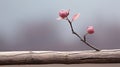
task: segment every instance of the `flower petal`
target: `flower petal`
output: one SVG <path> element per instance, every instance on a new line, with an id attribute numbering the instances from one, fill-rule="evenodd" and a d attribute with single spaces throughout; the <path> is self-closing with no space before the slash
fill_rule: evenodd
<path id="1" fill-rule="evenodd" d="M 72 17 L 72 21 L 74 21 L 78 19 L 80 15 L 78 12 L 77 14 L 76 14 Z"/>
<path id="2" fill-rule="evenodd" d="M 62 20 L 64 18 L 59 17 L 57 18 L 55 19 L 57 20 Z"/>

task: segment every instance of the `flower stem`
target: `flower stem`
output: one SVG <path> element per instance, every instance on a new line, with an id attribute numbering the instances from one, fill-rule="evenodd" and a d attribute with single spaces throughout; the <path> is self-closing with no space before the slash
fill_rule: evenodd
<path id="1" fill-rule="evenodd" d="M 86 41 L 86 37 L 88 33 L 87 32 L 84 36 L 84 41 Z"/>
<path id="2" fill-rule="evenodd" d="M 65 19 L 69 22 L 71 29 L 72 33 L 76 35 L 80 40 L 88 46 L 97 51 L 101 51 L 100 50 L 96 48 L 89 44 L 86 40 L 86 36 L 87 34 L 84 35 L 84 39 L 82 39 L 82 37 L 75 32 L 73 28 L 72 23 L 68 18 Z"/>

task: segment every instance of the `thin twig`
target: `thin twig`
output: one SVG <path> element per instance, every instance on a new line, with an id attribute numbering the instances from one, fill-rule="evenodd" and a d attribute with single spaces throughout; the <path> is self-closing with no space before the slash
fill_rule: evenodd
<path id="1" fill-rule="evenodd" d="M 69 22 L 71 29 L 72 33 L 76 35 L 81 41 L 90 47 L 97 51 L 101 51 L 100 50 L 96 48 L 89 44 L 86 40 L 86 35 L 84 35 L 84 39 L 82 39 L 82 37 L 75 32 L 73 28 L 72 23 L 68 18 L 65 19 Z"/>
<path id="2" fill-rule="evenodd" d="M 87 32 L 84 36 L 84 41 L 86 41 L 86 37 L 88 33 Z"/>

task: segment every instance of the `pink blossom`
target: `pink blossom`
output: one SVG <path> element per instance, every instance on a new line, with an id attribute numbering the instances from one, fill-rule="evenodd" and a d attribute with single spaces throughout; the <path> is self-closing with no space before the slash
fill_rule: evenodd
<path id="1" fill-rule="evenodd" d="M 94 32 L 94 27 L 92 26 L 88 26 L 87 31 L 88 34 L 93 34 Z"/>
<path id="2" fill-rule="evenodd" d="M 69 10 L 60 10 L 59 13 L 60 18 L 62 19 L 66 18 L 69 14 Z"/>

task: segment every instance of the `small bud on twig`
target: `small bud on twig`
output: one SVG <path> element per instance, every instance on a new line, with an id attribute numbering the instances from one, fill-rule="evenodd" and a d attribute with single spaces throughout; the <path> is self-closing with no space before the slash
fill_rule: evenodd
<path id="1" fill-rule="evenodd" d="M 69 10 L 60 10 L 59 13 L 60 18 L 57 19 L 64 19 L 68 21 L 71 28 L 72 33 L 75 35 L 83 42 L 88 46 L 92 48 L 97 51 L 101 51 L 100 50 L 96 48 L 89 44 L 86 40 L 86 35 L 89 34 L 93 34 L 94 33 L 94 29 L 93 26 L 89 26 L 87 29 L 87 33 L 83 36 L 83 38 L 74 31 L 72 24 L 72 22 L 73 21 L 77 20 L 79 18 L 80 14 L 76 14 L 72 17 L 72 21 L 71 21 L 70 21 L 68 17 L 69 13 Z"/>

